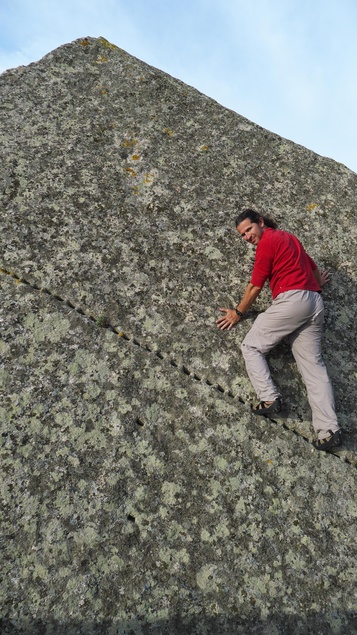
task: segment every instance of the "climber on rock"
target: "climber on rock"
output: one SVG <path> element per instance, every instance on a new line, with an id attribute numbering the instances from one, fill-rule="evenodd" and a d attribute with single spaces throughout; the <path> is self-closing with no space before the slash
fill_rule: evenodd
<path id="1" fill-rule="evenodd" d="M 308 397 L 312 412 L 312 422 L 317 437 L 313 446 L 318 450 L 330 451 L 342 444 L 341 433 L 335 410 L 333 391 L 321 353 L 321 342 L 324 314 L 324 306 L 320 290 L 329 279 L 328 272 L 320 272 L 312 258 L 307 254 L 299 240 L 292 234 L 278 229 L 275 222 L 251 209 L 246 209 L 236 218 L 236 229 L 244 240 L 256 248 L 255 258 L 251 280 L 246 289 L 242 299 L 236 309 L 220 308 L 223 315 L 216 320 L 217 328 L 229 330 L 240 321 L 258 296 L 265 282 L 269 280 L 273 301 L 267 310 L 259 315 L 243 341 L 241 348 L 247 371 L 260 403 L 252 408 L 253 414 L 268 415 L 282 411 L 281 394 L 273 383 L 265 355 L 286 336 L 290 336 L 292 352 L 307 389 Z"/>

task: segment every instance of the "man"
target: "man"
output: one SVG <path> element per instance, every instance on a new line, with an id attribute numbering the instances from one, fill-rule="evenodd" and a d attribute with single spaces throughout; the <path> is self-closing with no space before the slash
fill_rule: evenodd
<path id="1" fill-rule="evenodd" d="M 258 316 L 243 342 L 241 348 L 249 377 L 261 403 L 251 409 L 254 414 L 265 415 L 281 412 L 281 395 L 271 378 L 270 372 L 265 356 L 286 335 L 291 335 L 292 352 L 307 389 L 308 397 L 312 412 L 312 423 L 317 436 L 314 446 L 319 450 L 330 451 L 342 444 L 341 431 L 337 421 L 332 387 L 321 354 L 321 341 L 324 312 L 321 288 L 328 280 L 328 273 L 319 271 L 315 263 L 294 235 L 280 230 L 272 220 L 249 209 L 242 212 L 236 220 L 236 228 L 244 240 L 256 248 L 255 259 L 252 276 L 241 301 L 236 309 L 220 308 L 223 315 L 216 322 L 218 328 L 229 330 L 240 321 L 258 296 L 265 282 L 269 280 L 273 301 L 270 307 Z"/>

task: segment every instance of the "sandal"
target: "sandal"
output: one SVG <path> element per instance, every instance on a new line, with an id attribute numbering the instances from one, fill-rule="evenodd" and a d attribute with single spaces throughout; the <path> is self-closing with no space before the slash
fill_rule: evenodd
<path id="1" fill-rule="evenodd" d="M 342 446 L 342 436 L 341 429 L 333 433 L 330 429 L 329 432 L 329 436 L 324 438 L 313 441 L 313 446 L 314 444 L 315 449 L 319 450 L 330 451 L 334 448 Z"/>
<path id="2" fill-rule="evenodd" d="M 258 415 L 264 415 L 272 413 L 277 413 L 281 412 L 282 408 L 281 400 L 282 399 L 278 398 L 271 403 L 266 402 L 262 401 L 256 406 L 251 406 L 251 413 Z"/>

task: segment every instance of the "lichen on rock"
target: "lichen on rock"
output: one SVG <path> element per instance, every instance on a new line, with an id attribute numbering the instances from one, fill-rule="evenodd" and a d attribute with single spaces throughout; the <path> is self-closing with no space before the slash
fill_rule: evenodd
<path id="1" fill-rule="evenodd" d="M 8 633 L 171 633 L 197 635 L 204 633 L 357 633 L 355 585 L 356 529 L 356 419 L 354 301 L 356 295 L 355 208 L 357 176 L 345 167 L 272 134 L 175 79 L 139 61 L 105 39 L 87 37 L 61 47 L 34 64 L 5 72 L 0 78 L 1 109 L 0 218 L 1 263 L 0 344 L 0 393 L 2 536 L 1 628 Z M 216 330 L 217 308 L 237 303 L 249 279 L 254 254 L 239 241 L 233 224 L 237 211 L 247 205 L 272 214 L 283 228 L 296 233 L 319 266 L 330 269 L 332 279 L 324 294 L 326 313 L 324 355 L 335 391 L 338 416 L 347 436 L 341 458 L 316 452 L 311 445 L 312 431 L 306 394 L 286 342 L 270 355 L 271 369 L 284 394 L 287 415 L 277 421 L 253 419 L 248 408 L 252 393 L 238 348 L 256 313 L 266 307 L 271 298 L 265 290 L 248 318 L 228 334 Z"/>

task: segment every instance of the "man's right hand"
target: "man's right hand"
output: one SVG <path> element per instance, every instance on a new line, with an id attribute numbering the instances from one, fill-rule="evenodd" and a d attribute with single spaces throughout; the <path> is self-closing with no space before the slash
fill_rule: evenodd
<path id="1" fill-rule="evenodd" d="M 236 311 L 231 309 L 223 308 L 219 308 L 220 311 L 225 313 L 226 315 L 222 316 L 216 320 L 217 327 L 222 330 L 226 329 L 229 330 L 237 323 L 241 320 L 241 317 L 237 315 Z"/>

